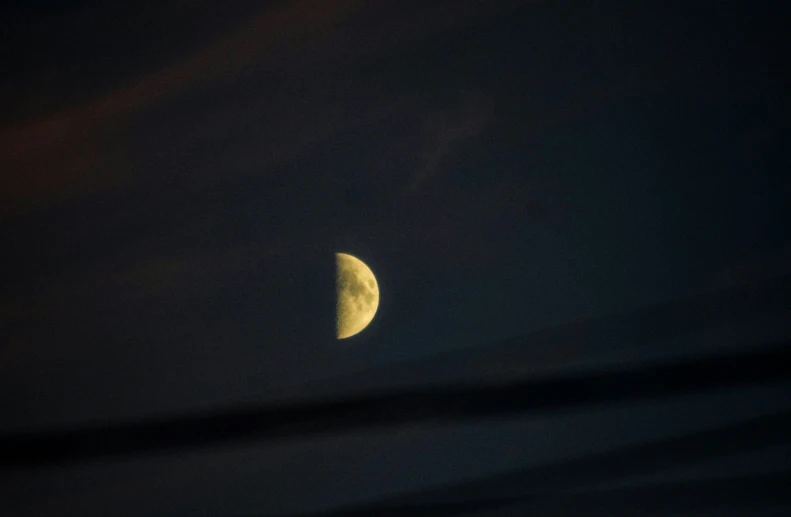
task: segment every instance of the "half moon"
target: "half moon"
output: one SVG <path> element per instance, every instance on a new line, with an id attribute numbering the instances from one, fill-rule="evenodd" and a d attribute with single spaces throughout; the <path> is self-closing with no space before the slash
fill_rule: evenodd
<path id="1" fill-rule="evenodd" d="M 359 333 L 368 326 L 373 319 L 379 304 L 379 289 L 375 276 L 369 267 L 356 257 L 342 253 L 336 253 L 336 294 L 337 298 L 336 315 L 336 334 L 338 339 L 344 339 Z"/>

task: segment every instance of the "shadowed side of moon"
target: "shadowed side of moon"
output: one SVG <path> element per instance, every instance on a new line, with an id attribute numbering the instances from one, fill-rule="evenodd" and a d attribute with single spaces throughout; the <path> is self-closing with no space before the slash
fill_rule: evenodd
<path id="1" fill-rule="evenodd" d="M 336 334 L 338 339 L 348 338 L 362 331 L 372 320 L 377 310 L 379 302 L 379 289 L 374 275 L 368 266 L 354 256 L 337 252 L 336 257 L 336 284 L 337 306 Z"/>

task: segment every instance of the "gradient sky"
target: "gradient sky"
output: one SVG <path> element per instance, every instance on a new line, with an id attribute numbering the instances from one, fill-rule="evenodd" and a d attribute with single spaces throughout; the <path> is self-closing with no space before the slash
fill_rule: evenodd
<path id="1" fill-rule="evenodd" d="M 3 431 L 118 421 L 232 404 L 461 378 L 467 376 L 557 375 L 582 368 L 660 360 L 695 352 L 788 339 L 791 267 L 788 97 L 783 48 L 787 23 L 775 2 L 445 1 L 407 5 L 394 1 L 273 1 L 146 0 L 133 2 L 12 2 L 2 8 L 4 72 L 0 80 L 0 241 L 4 243 L 0 298 L 0 427 Z M 422 425 L 293 442 L 0 474 L 3 514 L 277 514 L 326 508 L 588 454 L 788 409 L 791 384 L 785 382 L 540 418 L 450 425 Z M 348 252 L 364 260 L 377 276 L 382 296 L 379 312 L 368 330 L 343 343 L 334 339 L 334 252 Z M 776 471 L 779 453 L 751 460 L 726 458 L 696 473 Z M 718 318 L 672 312 L 673 306 L 708 307 Z M 748 305 L 727 289 L 760 283 Z"/>

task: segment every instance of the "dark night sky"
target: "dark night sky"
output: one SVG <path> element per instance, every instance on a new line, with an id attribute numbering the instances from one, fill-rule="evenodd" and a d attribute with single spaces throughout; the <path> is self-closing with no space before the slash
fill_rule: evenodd
<path id="1" fill-rule="evenodd" d="M 111 422 L 254 402 L 461 379 L 561 375 L 588 367 L 599 370 L 787 339 L 791 336 L 789 107 L 784 48 L 788 23 L 779 2 L 583 1 L 288 1 L 145 0 L 134 2 L 13 2 L 1 8 L 4 72 L 0 78 L 0 235 L 4 260 L 0 285 L 0 432 Z M 789 410 L 791 385 L 787 380 L 632 404 L 612 404 L 560 414 L 446 425 L 433 423 L 175 455 L 149 456 L 28 470 L 0 470 L 0 512 L 5 515 L 278 514 L 329 508 L 625 447 Z M 347 341 L 334 340 L 334 252 L 351 252 L 370 265 L 381 284 L 381 307 L 369 329 Z M 773 449 L 712 458 L 662 474 L 661 482 L 781 472 L 788 476 L 789 441 Z M 638 495 L 606 491 L 642 482 L 654 491 L 656 472 L 615 481 L 606 477 L 580 500 L 595 506 L 622 496 L 643 516 Z M 760 496 L 750 515 L 771 515 L 771 496 Z"/>

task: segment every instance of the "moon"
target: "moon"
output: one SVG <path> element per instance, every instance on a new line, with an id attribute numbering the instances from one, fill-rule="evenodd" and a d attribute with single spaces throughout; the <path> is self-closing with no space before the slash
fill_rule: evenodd
<path id="1" fill-rule="evenodd" d="M 368 326 L 375 316 L 379 303 L 379 288 L 374 274 L 366 264 L 354 256 L 342 253 L 336 253 L 336 294 L 337 298 L 336 313 L 336 335 L 338 339 L 344 339 L 356 335 Z"/>

